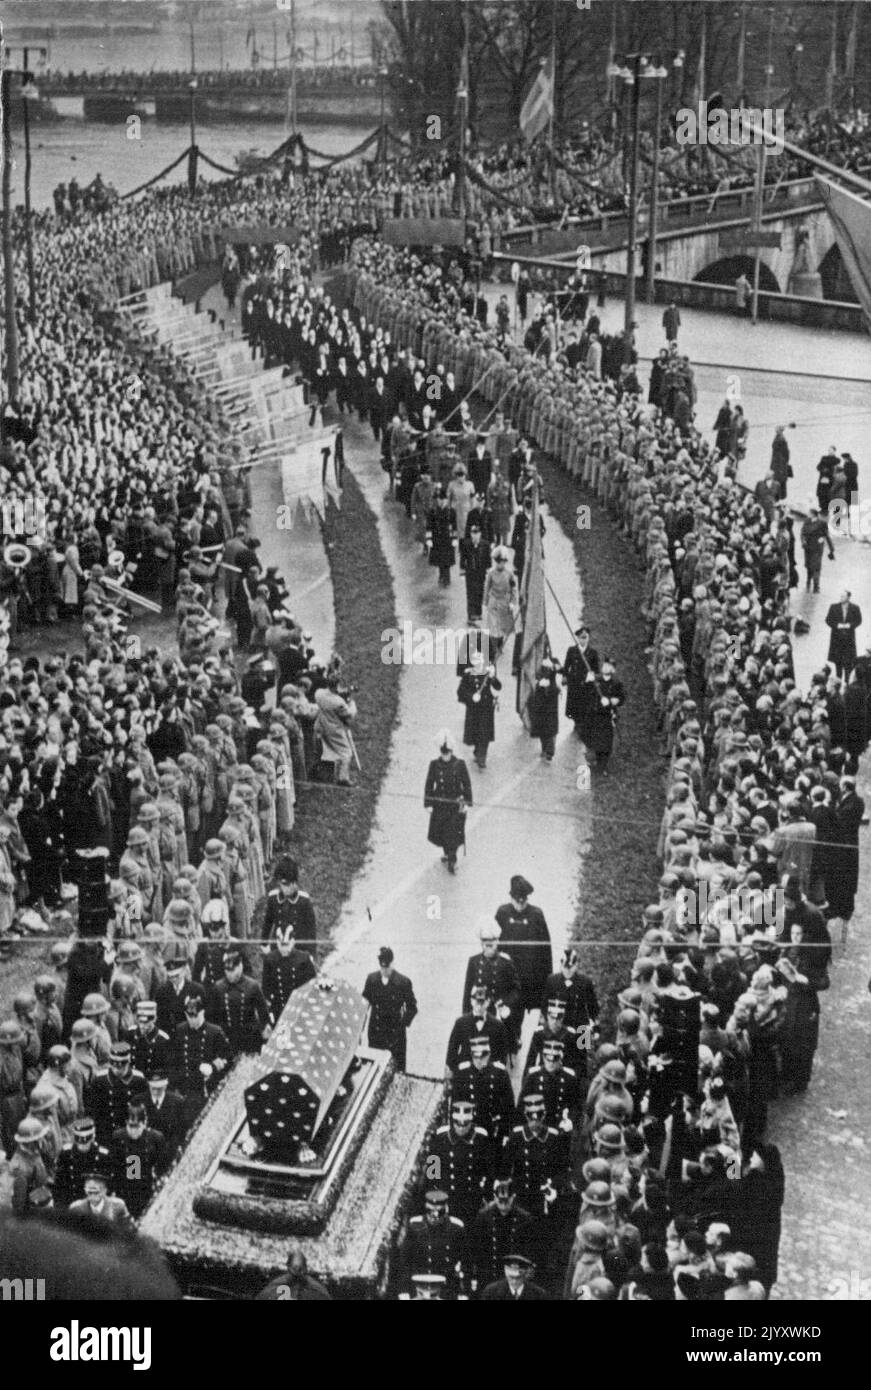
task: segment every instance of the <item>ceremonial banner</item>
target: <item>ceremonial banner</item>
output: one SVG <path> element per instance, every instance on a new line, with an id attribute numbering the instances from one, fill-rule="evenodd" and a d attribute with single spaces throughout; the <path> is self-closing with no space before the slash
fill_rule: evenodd
<path id="1" fill-rule="evenodd" d="M 298 504 L 302 505 L 307 518 L 313 506 L 322 520 L 324 516 L 326 491 L 335 492 L 336 484 L 334 449 L 337 430 L 333 428 L 315 430 L 307 437 L 302 438 L 292 449 L 282 455 L 281 468 L 284 501 L 291 524 Z"/>
<path id="2" fill-rule="evenodd" d="M 393 245 L 422 245 L 461 246 L 465 245 L 465 222 L 460 219 L 438 218 L 385 219 L 381 233 L 382 240 Z"/>
<path id="3" fill-rule="evenodd" d="M 554 80 L 553 57 L 551 54 L 544 62 L 523 104 L 520 115 L 520 127 L 524 139 L 530 143 L 548 126 L 554 111 Z"/>
<path id="4" fill-rule="evenodd" d="M 529 702 L 534 691 L 538 669 L 547 652 L 545 592 L 538 491 L 536 486 L 533 495 L 533 503 L 527 535 L 525 560 L 520 589 L 522 628 L 518 666 L 517 711 L 528 731 L 531 726 Z"/>
<path id="5" fill-rule="evenodd" d="M 853 288 L 861 305 L 867 321 L 871 325 L 871 203 L 857 193 L 840 186 L 816 173 L 815 179 L 832 221 L 838 246 Z"/>

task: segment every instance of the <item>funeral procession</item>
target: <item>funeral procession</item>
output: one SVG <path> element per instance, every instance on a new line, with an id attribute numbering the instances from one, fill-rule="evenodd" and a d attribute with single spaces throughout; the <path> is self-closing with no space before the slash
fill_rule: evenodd
<path id="1" fill-rule="evenodd" d="M 765 1310 L 675 1309 L 650 1328 L 664 1359 L 826 1363 L 830 1305 L 871 1300 L 870 880 L 871 713 L 871 17 L 862 0 L 4 0 L 0 38 L 3 317 L 0 407 L 0 1302 L 71 1303 L 34 1342 L 36 1359 L 212 1367 L 224 1337 L 186 1340 L 183 1309 L 164 1328 L 158 1304 L 282 1301 L 569 1301 L 769 1304 Z M 107 1340 L 95 1302 L 146 1302 Z"/>

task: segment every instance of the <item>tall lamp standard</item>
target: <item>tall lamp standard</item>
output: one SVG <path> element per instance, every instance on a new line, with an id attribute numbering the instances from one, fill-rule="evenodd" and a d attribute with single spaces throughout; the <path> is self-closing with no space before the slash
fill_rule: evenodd
<path id="1" fill-rule="evenodd" d="M 25 47 L 23 64 L 21 93 L 25 155 L 24 182 L 24 203 L 26 259 L 28 282 L 28 304 L 27 319 L 32 324 L 36 322 L 36 297 L 31 204 L 31 178 L 32 168 L 29 102 L 39 98 L 39 94 L 28 68 L 28 51 Z"/>
<path id="2" fill-rule="evenodd" d="M 190 94 L 190 148 L 188 166 L 188 184 L 189 194 L 192 198 L 196 193 L 197 170 L 196 119 L 196 93 L 198 85 L 195 77 L 188 83 Z"/>
<path id="3" fill-rule="evenodd" d="M 379 128 L 380 160 L 380 170 L 383 179 L 386 169 L 386 141 L 385 108 L 386 81 L 388 74 L 388 69 L 383 63 L 379 69 L 380 89 L 380 124 Z"/>
<path id="4" fill-rule="evenodd" d="M 620 78 L 631 91 L 631 153 L 629 167 L 629 198 L 624 325 L 624 360 L 627 365 L 631 364 L 633 330 L 636 295 L 637 231 L 639 165 L 640 161 L 640 84 L 642 78 L 656 77 L 658 71 L 650 62 L 648 57 L 639 53 L 625 55 L 632 65 L 618 68 L 616 64 L 609 64 L 608 77 Z"/>
<path id="5" fill-rule="evenodd" d="M 646 271 L 645 299 L 648 304 L 655 303 L 656 251 L 659 191 L 658 185 L 661 145 L 661 130 L 664 86 L 669 76 L 668 68 L 660 64 L 647 74 L 656 80 L 656 107 L 648 237 L 648 257 Z M 684 66 L 684 50 L 679 50 L 672 60 L 672 67 L 679 72 Z"/>
<path id="6" fill-rule="evenodd" d="M 751 322 L 754 326 L 758 320 L 761 251 L 760 240 L 765 190 L 766 159 L 767 149 L 763 142 L 758 145 L 753 225 L 755 239 L 753 280 L 751 310 Z M 765 69 L 765 91 L 764 102 L 766 111 L 770 106 L 772 81 L 774 73 L 774 67 L 772 59 L 774 24 L 774 6 L 770 4 L 767 46 L 767 59 Z"/>

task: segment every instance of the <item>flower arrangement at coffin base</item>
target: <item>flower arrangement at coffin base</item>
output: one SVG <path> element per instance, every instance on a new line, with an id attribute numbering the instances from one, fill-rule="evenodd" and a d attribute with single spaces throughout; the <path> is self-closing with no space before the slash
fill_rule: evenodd
<path id="1" fill-rule="evenodd" d="M 318 1197 L 307 1199 L 286 1199 L 223 1193 L 207 1187 L 194 1196 L 193 1208 L 195 1215 L 212 1222 L 278 1234 L 317 1235 L 322 1232 L 342 1191 L 346 1174 L 355 1161 L 359 1150 L 370 1128 L 375 1114 L 389 1086 L 394 1067 L 392 1060 L 382 1073 L 359 1116 L 351 1141 L 346 1147 L 340 1163 L 330 1175 Z"/>
<path id="2" fill-rule="evenodd" d="M 373 1113 L 370 1132 L 353 1161 L 343 1166 L 334 1209 L 325 1229 L 316 1239 L 303 1234 L 298 1240 L 314 1276 L 325 1281 L 336 1297 L 365 1300 L 385 1285 L 390 1250 L 403 1224 L 415 1184 L 415 1166 L 439 1114 L 443 1092 L 442 1083 L 394 1073 Z M 178 1277 L 190 1283 L 205 1276 L 219 1277 L 223 1285 L 254 1289 L 286 1269 L 287 1235 L 270 1229 L 249 1231 L 198 1217 L 193 1204 L 214 1164 L 222 1141 L 237 1126 L 245 1088 L 256 1079 L 257 1057 L 240 1058 L 204 1109 L 182 1153 L 141 1220 L 141 1233 L 159 1243 Z"/>

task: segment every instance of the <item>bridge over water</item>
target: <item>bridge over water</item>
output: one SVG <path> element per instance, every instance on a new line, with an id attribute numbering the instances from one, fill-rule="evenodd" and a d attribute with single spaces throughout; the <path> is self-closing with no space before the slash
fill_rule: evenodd
<path id="1" fill-rule="evenodd" d="M 731 285 L 743 270 L 752 280 L 754 252 L 740 247 L 752 228 L 754 190 L 749 187 L 673 200 L 659 205 L 657 216 L 657 278 L 672 281 L 695 281 Z M 814 292 L 829 300 L 855 300 L 835 239 L 834 229 L 812 177 L 783 182 L 767 189 L 762 219 L 762 230 L 780 235 L 780 246 L 761 249 L 760 288 L 780 294 L 789 292 L 799 232 L 807 231 L 808 270 L 820 276 L 820 287 Z M 622 210 L 584 219 L 571 219 L 566 227 L 525 225 L 502 235 L 502 250 L 512 255 L 551 258 L 558 262 L 573 263 L 579 245 L 589 246 L 593 269 L 625 274 L 629 219 Z M 649 222 L 649 209 L 639 210 L 639 243 L 643 250 Z"/>

